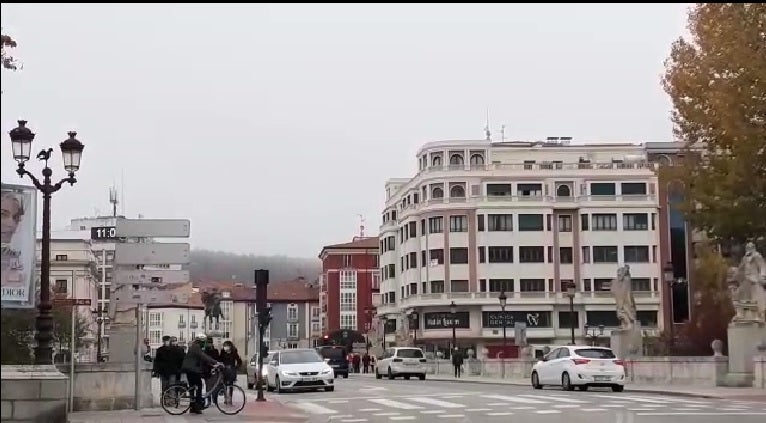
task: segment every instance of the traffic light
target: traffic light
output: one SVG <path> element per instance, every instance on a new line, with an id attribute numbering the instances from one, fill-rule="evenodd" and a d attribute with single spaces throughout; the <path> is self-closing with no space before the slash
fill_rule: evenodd
<path id="1" fill-rule="evenodd" d="M 258 312 L 258 317 L 259 325 L 263 327 L 267 327 L 272 319 L 271 311 L 271 307 L 265 307 L 262 312 Z"/>

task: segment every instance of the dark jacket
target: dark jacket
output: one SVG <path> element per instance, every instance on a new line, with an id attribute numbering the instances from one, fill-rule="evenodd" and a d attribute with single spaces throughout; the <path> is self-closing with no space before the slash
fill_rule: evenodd
<path id="1" fill-rule="evenodd" d="M 194 341 L 189 347 L 183 361 L 182 370 L 186 372 L 203 373 L 204 368 L 208 366 L 211 367 L 217 364 L 216 360 L 203 352 L 199 341 Z"/>
<path id="2" fill-rule="evenodd" d="M 203 351 L 204 353 L 217 362 L 220 362 L 220 351 L 212 346 L 207 346 Z M 213 368 L 213 365 L 203 365 L 203 372 L 205 377 L 209 377 Z"/>
<path id="3" fill-rule="evenodd" d="M 182 363 L 177 361 L 177 352 L 173 346 L 162 346 L 157 349 L 153 364 L 153 372 L 165 377 L 177 374 L 180 370 L 180 367 Z"/>
<path id="4" fill-rule="evenodd" d="M 454 351 L 452 355 L 452 364 L 455 366 L 462 366 L 464 361 L 464 358 L 462 352 L 458 351 Z"/>
<path id="5" fill-rule="evenodd" d="M 180 345 L 171 346 L 172 350 L 172 361 L 174 365 L 177 370 L 176 372 L 178 375 L 181 371 L 186 353 L 184 347 L 178 346 Z"/>
<path id="6" fill-rule="evenodd" d="M 236 369 L 240 368 L 243 362 L 236 349 L 232 349 L 230 352 L 222 351 L 220 353 L 220 360 L 224 365 L 232 367 Z"/>

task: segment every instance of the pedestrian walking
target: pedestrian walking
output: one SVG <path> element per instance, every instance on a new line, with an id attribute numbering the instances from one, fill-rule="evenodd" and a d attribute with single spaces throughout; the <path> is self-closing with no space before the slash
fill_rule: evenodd
<path id="1" fill-rule="evenodd" d="M 225 404 L 230 405 L 232 404 L 232 399 L 233 385 L 237 377 L 237 370 L 241 367 L 243 362 L 231 340 L 228 340 L 223 343 L 223 349 L 220 353 L 220 360 L 224 366 L 223 370 L 224 384 L 224 392 Z"/>
<path id="2" fill-rule="evenodd" d="M 369 373 L 369 370 L 371 362 L 371 358 L 369 354 L 365 353 L 362 359 L 363 369 L 363 370 L 365 374 Z"/>
<path id="3" fill-rule="evenodd" d="M 463 362 L 463 355 L 457 347 L 453 349 L 452 358 L 452 363 L 454 367 L 454 378 L 461 378 L 461 373 Z"/>
<path id="4" fill-rule="evenodd" d="M 194 392 L 194 400 L 191 405 L 190 412 L 194 414 L 201 414 L 204 407 L 202 388 L 203 373 L 206 368 L 212 368 L 222 365 L 204 352 L 205 345 L 207 337 L 203 334 L 199 334 L 196 339 L 189 347 L 183 362 L 182 369 L 186 375 L 190 387 Z"/>
<path id="5" fill-rule="evenodd" d="M 361 358 L 360 358 L 359 354 L 354 354 L 352 357 L 352 364 L 354 373 L 360 373 Z"/>
<path id="6" fill-rule="evenodd" d="M 206 392 L 210 392 L 215 387 L 218 377 L 213 371 L 215 366 L 207 365 L 203 367 L 203 375 L 205 383 L 205 388 Z M 213 338 L 211 336 L 207 336 L 203 352 L 217 362 L 220 362 L 220 351 L 215 347 Z M 212 396 L 210 401 L 217 401 L 217 396 Z"/>
<path id="7" fill-rule="evenodd" d="M 157 377 L 160 378 L 161 384 L 161 392 L 164 392 L 167 387 L 174 383 L 178 382 L 177 376 L 180 372 L 180 367 L 182 363 L 177 363 L 177 352 L 171 345 L 171 337 L 166 335 L 162 337 L 163 345 L 156 350 L 152 371 L 153 377 Z"/>

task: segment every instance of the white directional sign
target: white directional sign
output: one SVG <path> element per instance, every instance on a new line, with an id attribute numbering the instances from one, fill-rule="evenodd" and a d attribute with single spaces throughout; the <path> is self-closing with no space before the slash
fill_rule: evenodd
<path id="1" fill-rule="evenodd" d="M 189 303 L 189 294 L 185 293 L 178 293 L 170 291 L 144 290 L 139 291 L 123 290 L 121 291 L 116 291 L 113 295 L 113 299 L 120 303 L 121 305 L 128 304 L 143 304 L 147 305 L 160 304 L 175 304 L 184 305 Z"/>
<path id="2" fill-rule="evenodd" d="M 133 269 L 117 268 L 114 273 L 114 280 L 116 284 L 154 285 L 172 283 L 184 283 L 190 281 L 190 275 L 188 270 L 159 270 Z"/>
<path id="3" fill-rule="evenodd" d="M 186 238 L 190 236 L 190 221 L 187 219 L 119 219 L 116 223 L 116 237 L 142 237 L 165 238 Z"/>
<path id="4" fill-rule="evenodd" d="M 167 264 L 188 264 L 190 261 L 190 247 L 188 243 L 121 243 L 115 245 L 115 264 L 142 264 L 146 265 Z"/>

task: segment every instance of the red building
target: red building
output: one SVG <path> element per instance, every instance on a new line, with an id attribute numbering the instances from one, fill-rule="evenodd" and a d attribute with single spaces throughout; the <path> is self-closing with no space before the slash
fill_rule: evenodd
<path id="1" fill-rule="evenodd" d="M 377 237 L 354 237 L 353 242 L 324 246 L 318 257 L 322 260 L 322 275 L 320 281 L 320 303 L 323 335 L 328 335 L 340 329 L 349 329 L 364 333 L 370 330 L 373 314 L 373 294 L 378 294 L 380 284 L 379 261 L 379 242 Z"/>

